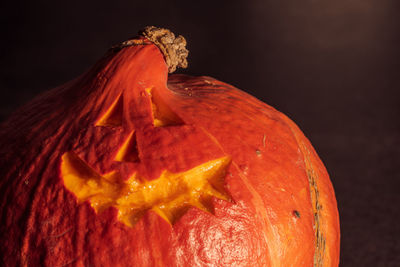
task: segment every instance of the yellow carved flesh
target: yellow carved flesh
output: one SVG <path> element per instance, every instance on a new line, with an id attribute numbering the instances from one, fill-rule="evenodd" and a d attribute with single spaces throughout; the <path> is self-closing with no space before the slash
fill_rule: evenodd
<path id="1" fill-rule="evenodd" d="M 212 213 L 212 206 L 211 201 L 213 197 L 225 200 L 229 200 L 229 196 L 224 189 L 224 178 L 226 173 L 226 169 L 230 162 L 229 157 L 224 157 L 210 161 L 195 167 L 185 172 L 177 173 L 172 173 L 168 171 L 164 171 L 158 179 L 148 181 L 140 177 L 136 174 L 126 181 L 121 181 L 117 172 L 113 172 L 105 175 L 100 175 L 74 154 L 70 152 L 63 155 L 62 160 L 61 171 L 65 186 L 70 191 L 75 194 L 79 202 L 89 201 L 96 212 L 100 212 L 108 207 L 113 206 L 118 209 L 118 219 L 129 226 L 133 226 L 138 219 L 148 210 L 152 210 L 172 224 L 192 206 L 196 207 L 204 211 Z"/>

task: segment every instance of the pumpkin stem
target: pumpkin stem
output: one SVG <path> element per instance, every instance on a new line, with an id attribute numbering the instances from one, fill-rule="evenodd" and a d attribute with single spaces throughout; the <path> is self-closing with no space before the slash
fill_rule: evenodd
<path id="1" fill-rule="evenodd" d="M 162 28 L 158 28 L 154 26 L 148 26 L 140 33 L 147 39 L 157 45 L 162 52 L 165 58 L 168 68 L 169 74 L 175 71 L 177 67 L 186 68 L 188 64 L 187 57 L 189 52 L 186 48 L 186 41 L 184 37 L 180 35 L 176 37 L 170 30 Z"/>
<path id="2" fill-rule="evenodd" d="M 188 64 L 187 57 L 189 52 L 186 48 L 186 41 L 184 37 L 180 35 L 176 37 L 174 33 L 167 29 L 162 28 L 158 28 L 154 26 L 147 26 L 143 30 L 139 32 L 140 36 L 146 39 L 136 39 L 128 40 L 117 45 L 112 48 L 115 49 L 120 49 L 129 46 L 148 44 L 153 43 L 160 49 L 164 56 L 166 63 L 168 67 L 168 72 L 171 73 L 175 71 L 177 67 L 186 68 Z"/>

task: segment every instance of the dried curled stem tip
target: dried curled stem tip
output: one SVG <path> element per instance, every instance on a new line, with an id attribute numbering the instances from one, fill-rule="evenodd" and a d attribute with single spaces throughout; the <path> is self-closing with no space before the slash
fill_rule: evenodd
<path id="1" fill-rule="evenodd" d="M 188 64 L 187 57 L 189 52 L 186 48 L 186 41 L 184 37 L 180 35 L 177 38 L 169 29 L 158 28 L 154 26 L 147 26 L 140 34 L 150 41 L 157 45 L 163 54 L 167 65 L 169 73 L 171 73 L 175 71 L 177 67 L 186 68 Z"/>

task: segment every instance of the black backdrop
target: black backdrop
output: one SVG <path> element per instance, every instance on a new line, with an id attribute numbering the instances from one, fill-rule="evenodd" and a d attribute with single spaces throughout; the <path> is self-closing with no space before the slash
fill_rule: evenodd
<path id="1" fill-rule="evenodd" d="M 396 0 L 311 0 L 185 1 L 119 1 L 63 1 L 37 0 L 33 1 L 3 1 L 1 11 L 0 119 L 4 120 L 12 111 L 39 93 L 72 79 L 84 71 L 99 58 L 111 45 L 135 35 L 137 31 L 147 25 L 166 27 L 186 37 L 190 52 L 189 69 L 182 72 L 197 75 L 209 75 L 237 86 L 289 115 L 302 129 L 312 142 L 330 173 L 336 191 L 341 219 L 342 240 L 341 251 L 341 266 L 400 266 L 399 182 L 400 152 L 400 24 L 399 18 L 400 2 Z"/>

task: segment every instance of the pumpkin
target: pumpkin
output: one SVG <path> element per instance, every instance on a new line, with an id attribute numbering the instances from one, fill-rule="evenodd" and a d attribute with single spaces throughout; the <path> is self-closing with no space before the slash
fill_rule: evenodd
<path id="1" fill-rule="evenodd" d="M 3 123 L 0 132 L 1 177 L 0 186 L 0 230 L 2 266 L 339 266 L 339 220 L 334 192 L 326 170 L 310 143 L 290 119 L 278 111 L 230 85 L 209 77 L 195 77 L 184 75 L 167 75 L 178 67 L 187 66 L 185 39 L 164 29 L 147 27 L 139 37 L 114 47 L 86 73 L 74 80 L 41 95 L 15 113 Z"/>

